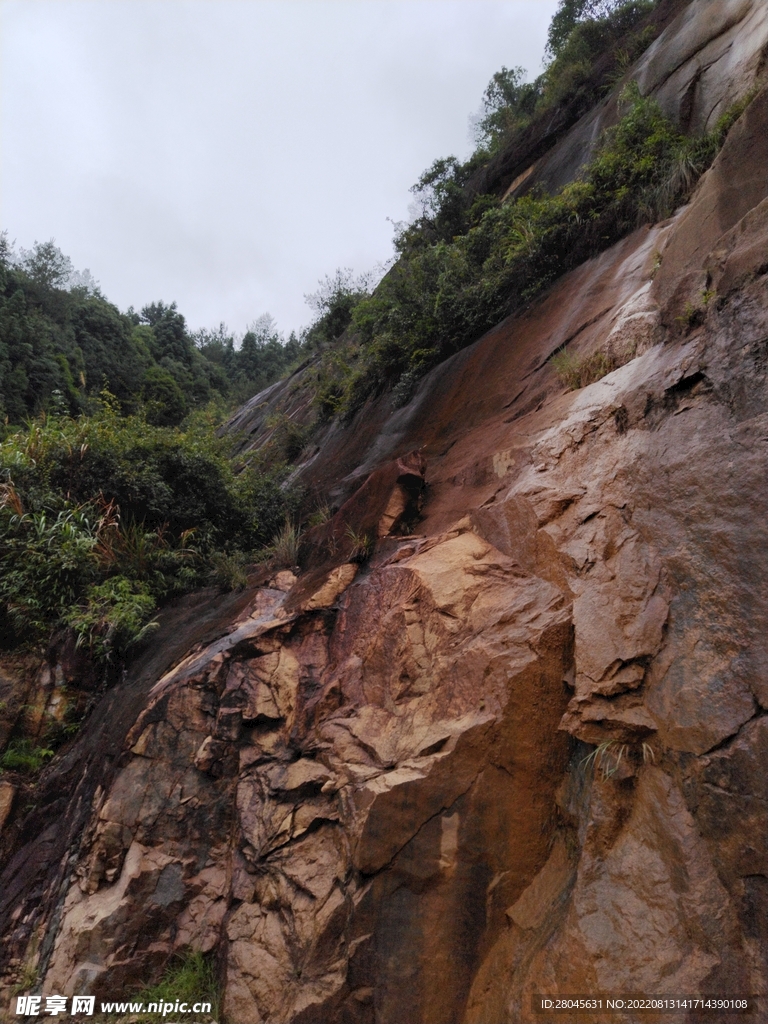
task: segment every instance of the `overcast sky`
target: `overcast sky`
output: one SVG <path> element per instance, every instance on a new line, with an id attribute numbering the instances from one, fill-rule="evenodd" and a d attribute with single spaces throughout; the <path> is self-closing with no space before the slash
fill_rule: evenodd
<path id="1" fill-rule="evenodd" d="M 499 67 L 522 65 L 532 77 L 540 73 L 546 30 L 558 0 L 78 0 L 0 0 L 0 224 L 21 247 L 53 237 L 79 270 L 89 268 L 107 297 L 121 308 L 175 300 L 193 330 L 225 322 L 238 333 L 263 312 L 270 312 L 285 333 L 311 320 L 303 297 L 338 266 L 364 272 L 391 258 L 392 224 L 408 216 L 409 188 L 437 156 L 470 154 L 469 115 L 478 110 L 485 84 Z"/>

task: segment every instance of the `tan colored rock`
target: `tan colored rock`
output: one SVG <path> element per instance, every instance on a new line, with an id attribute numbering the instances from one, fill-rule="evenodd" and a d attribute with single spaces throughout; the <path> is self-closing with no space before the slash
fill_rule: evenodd
<path id="1" fill-rule="evenodd" d="M 542 915 L 533 901 L 516 904 L 519 930 L 501 938 L 487 959 L 488 967 L 496 963 L 495 975 L 482 967 L 469 1002 L 468 1021 L 498 1020 L 511 1022 L 556 1021 L 557 1015 L 535 1014 L 530 1007 L 533 993 L 613 993 L 653 985 L 657 993 L 675 993 L 702 985 L 718 963 L 710 940 L 717 934 L 735 936 L 735 907 L 717 876 L 708 852 L 673 782 L 661 772 L 648 766 L 640 777 L 630 819 L 622 829 L 616 830 L 616 816 L 626 813 L 609 798 L 603 821 L 584 850 L 573 887 L 564 854 L 556 852 L 531 889 L 531 897 L 539 886 L 545 899 L 566 910 Z M 691 869 L 684 879 L 678 879 L 669 866 L 684 861 Z M 500 963 L 512 966 L 512 973 L 498 972 Z M 685 1012 L 670 1017 L 682 1024 Z M 615 785 L 608 780 L 602 783 L 605 790 Z"/>
<path id="2" fill-rule="evenodd" d="M 751 278 L 764 272 L 766 262 L 765 251 L 765 239 L 768 235 L 768 197 L 759 203 L 741 218 L 732 229 L 720 237 L 707 259 L 706 268 L 710 289 L 723 299 L 736 289 L 745 285 Z"/>
<path id="3" fill-rule="evenodd" d="M 293 586 L 296 582 L 297 578 L 290 570 L 283 570 L 277 573 L 273 580 L 270 584 L 273 588 L 287 593 Z"/>
<path id="4" fill-rule="evenodd" d="M 308 759 L 302 759 L 285 766 L 277 766 L 266 773 L 270 786 L 275 791 L 282 791 L 289 792 L 307 787 L 321 787 L 332 778 L 332 774 L 323 765 Z"/>
<path id="5" fill-rule="evenodd" d="M 730 744 L 700 759 L 690 783 L 691 795 L 698 825 L 709 846 L 714 861 L 725 878 L 742 880 L 743 885 L 754 888 L 755 901 L 752 905 L 755 923 L 765 903 L 765 896 L 760 894 L 768 866 L 768 849 L 763 839 L 768 829 L 768 778 L 764 770 L 768 744 L 768 718 L 762 715 L 746 724 Z"/>
<path id="6" fill-rule="evenodd" d="M 358 571 L 358 565 L 354 563 L 346 563 L 330 571 L 316 591 L 303 601 L 301 606 L 304 611 L 316 610 L 331 607 L 354 579 Z"/>
<path id="7" fill-rule="evenodd" d="M 382 516 L 377 525 L 377 537 L 380 539 L 390 535 L 396 523 L 400 521 L 408 506 L 409 496 L 405 489 L 398 485 L 393 490 Z"/>
<path id="8" fill-rule="evenodd" d="M 657 723 L 635 695 L 611 700 L 596 695 L 572 699 L 559 727 L 586 743 L 598 745 L 605 742 L 628 743 L 641 743 L 651 734 L 657 731 Z"/>
<path id="9" fill-rule="evenodd" d="M 92 895 L 84 896 L 78 888 L 71 889 L 65 902 L 62 921 L 43 989 L 44 994 L 57 993 L 71 995 L 84 970 L 105 974 L 111 960 L 119 959 L 121 949 L 129 948 L 140 936 L 143 918 L 135 913 L 136 905 L 146 900 L 149 905 L 164 909 L 174 904 L 181 905 L 185 891 L 181 865 L 158 850 L 151 850 L 134 842 L 126 855 L 119 879 L 112 886 Z"/>
<path id="10" fill-rule="evenodd" d="M 650 984 L 656 991 L 679 992 L 698 989 L 719 960 L 712 950 L 711 940 L 735 930 L 736 910 L 718 876 L 695 824 L 671 780 L 658 770 L 650 767 L 641 776 L 631 818 L 608 853 L 593 861 L 587 855 L 576 879 L 569 915 L 557 940 L 535 958 L 529 970 L 530 982 L 523 984 L 520 1003 L 521 1020 L 534 1020 L 523 1008 L 532 983 L 556 986 L 548 991 L 626 991 L 631 984 L 643 992 Z M 684 862 L 687 866 L 685 881 L 678 880 L 669 865 Z"/>
<path id="11" fill-rule="evenodd" d="M 16 792 L 16 787 L 8 782 L 0 782 L 0 833 L 11 812 Z"/>
<path id="12" fill-rule="evenodd" d="M 221 939 L 223 924 L 228 907 L 228 899 L 230 888 L 226 860 L 229 852 L 225 850 L 220 853 L 221 861 L 203 869 L 197 876 L 189 879 L 188 885 L 191 891 L 197 891 L 178 919 L 178 926 L 175 938 L 175 946 L 182 950 L 190 949 L 208 952 L 215 948 Z"/>
<path id="13" fill-rule="evenodd" d="M 750 89 L 760 65 L 761 55 L 768 40 L 768 12 L 758 0 L 719 0 L 714 4 L 692 4 L 685 7 L 679 16 L 638 62 L 637 80 L 643 94 L 653 93 L 667 113 L 677 114 L 676 120 L 698 133 L 711 130 L 717 119 L 737 100 Z"/>
<path id="14" fill-rule="evenodd" d="M 242 715 L 244 720 L 252 721 L 262 718 L 268 720 L 290 719 L 295 707 L 299 668 L 297 656 L 287 647 L 278 647 L 276 651 L 242 662 L 237 662 L 229 672 L 227 685 L 229 689 L 241 689 L 243 693 Z"/>
<path id="15" fill-rule="evenodd" d="M 438 754 L 426 770 L 415 765 L 401 767 L 371 781 L 354 795 L 355 805 L 366 810 L 365 824 L 354 854 L 355 866 L 366 874 L 373 874 L 390 861 L 429 819 L 452 806 L 463 792 L 467 791 L 478 774 L 483 762 L 481 751 L 485 745 L 490 722 L 485 721 L 469 727 L 454 743 L 452 748 Z"/>

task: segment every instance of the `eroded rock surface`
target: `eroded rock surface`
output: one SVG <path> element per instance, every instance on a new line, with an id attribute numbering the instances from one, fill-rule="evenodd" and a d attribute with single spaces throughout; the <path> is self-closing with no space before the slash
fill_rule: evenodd
<path id="1" fill-rule="evenodd" d="M 270 628 L 223 650 L 221 640 L 198 654 L 193 674 L 176 670 L 156 686 L 154 698 L 129 733 L 124 768 L 97 804 L 77 876 L 63 903 L 61 924 L 45 980 L 45 991 L 113 990 L 128 964 L 150 970 L 171 947 L 211 949 L 225 937 L 229 967 L 225 1011 L 234 1020 L 291 1019 L 310 1006 L 320 1014 L 345 1013 L 347 1004 L 396 1016 L 417 997 L 436 1020 L 467 995 L 472 964 L 452 969 L 450 986 L 434 972 L 434 959 L 460 965 L 465 944 L 487 945 L 504 924 L 504 912 L 545 859 L 554 824 L 554 791 L 567 762 L 567 741 L 556 733 L 567 699 L 562 680 L 571 660 L 569 603 L 556 587 L 530 574 L 470 530 L 468 522 L 447 534 L 417 542 L 372 566 L 364 583 L 349 586 L 333 609 L 308 605 L 301 618 L 273 613 Z M 454 907 L 450 932 L 443 921 L 446 903 Z M 404 968 L 412 979 L 407 993 L 398 982 Z M 431 935 L 428 949 L 420 949 L 415 935 Z"/>

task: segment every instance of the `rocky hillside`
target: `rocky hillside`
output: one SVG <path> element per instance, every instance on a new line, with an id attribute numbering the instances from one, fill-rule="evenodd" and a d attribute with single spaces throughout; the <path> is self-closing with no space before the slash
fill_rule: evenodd
<path id="1" fill-rule="evenodd" d="M 95 708 L 81 734 L 45 771 L 32 795 L 0 782 L 7 863 L 0 887 L 4 1006 L 13 990 L 119 998 L 162 976 L 175 952 L 209 953 L 222 989 L 221 1018 L 241 1024 L 547 1024 L 564 1018 L 532 1011 L 532 994 L 765 994 L 754 1020 L 768 1021 L 768 485 L 768 94 L 763 77 L 768 41 L 768 8 L 762 0 L 695 0 L 682 8 L 627 74 L 680 125 L 704 131 L 737 99 L 752 97 L 689 203 L 665 222 L 641 229 L 562 278 L 540 299 L 428 373 L 407 405 L 394 411 L 388 393 L 371 400 L 348 422 L 333 420 L 318 430 L 294 477 L 336 512 L 305 535 L 296 565 L 229 597 L 204 591 L 166 611 L 151 646 Z M 616 90 L 514 176 L 508 189 L 562 184 L 587 161 L 603 128 L 616 120 Z M 302 424 L 311 416 L 312 365 L 255 397 L 234 419 L 248 451 L 268 442 L 277 414 Z M 565 390 L 550 360 L 564 346 L 582 363 L 599 353 L 619 368 L 578 390 Z M 40 672 L 27 690 L 30 703 L 51 707 L 79 670 L 74 656 Z M 672 1024 L 698 1019 L 682 1009 L 664 1017 Z"/>

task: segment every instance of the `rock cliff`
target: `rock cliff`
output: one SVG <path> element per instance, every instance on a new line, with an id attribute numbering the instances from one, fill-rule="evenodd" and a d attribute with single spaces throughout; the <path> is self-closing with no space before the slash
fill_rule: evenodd
<path id="1" fill-rule="evenodd" d="M 124 993 L 160 973 L 174 950 L 211 952 L 223 984 L 223 1015 L 241 1024 L 511 1024 L 564 1019 L 532 1011 L 533 993 L 766 994 L 768 974 L 768 169 L 768 91 L 760 88 L 768 39 L 768 8 L 759 0 L 695 0 L 678 14 L 629 74 L 683 124 L 703 128 L 750 88 L 755 94 L 691 201 L 669 221 L 641 230 L 560 280 L 542 299 L 430 372 L 407 407 L 393 411 L 386 395 L 367 405 L 352 424 L 329 424 L 296 476 L 339 508 L 332 519 L 306 536 L 295 572 L 283 571 L 235 596 L 199 594 L 167 612 L 151 647 L 97 706 L 80 738 L 41 778 L 34 809 L 4 807 L 9 858 L 0 889 L 5 984 L 31 966 L 45 993 Z M 576 125 L 535 165 L 537 179 L 557 184 L 583 163 L 615 108 L 615 94 Z M 302 418 L 308 395 L 300 375 L 257 396 L 235 419 L 257 448 L 274 409 Z M 620 367 L 580 391 L 564 392 L 548 360 L 565 343 L 577 353 L 607 352 Z M 768 1020 L 768 998 L 753 1019 Z M 682 1010 L 669 1023 L 695 1019 Z"/>

